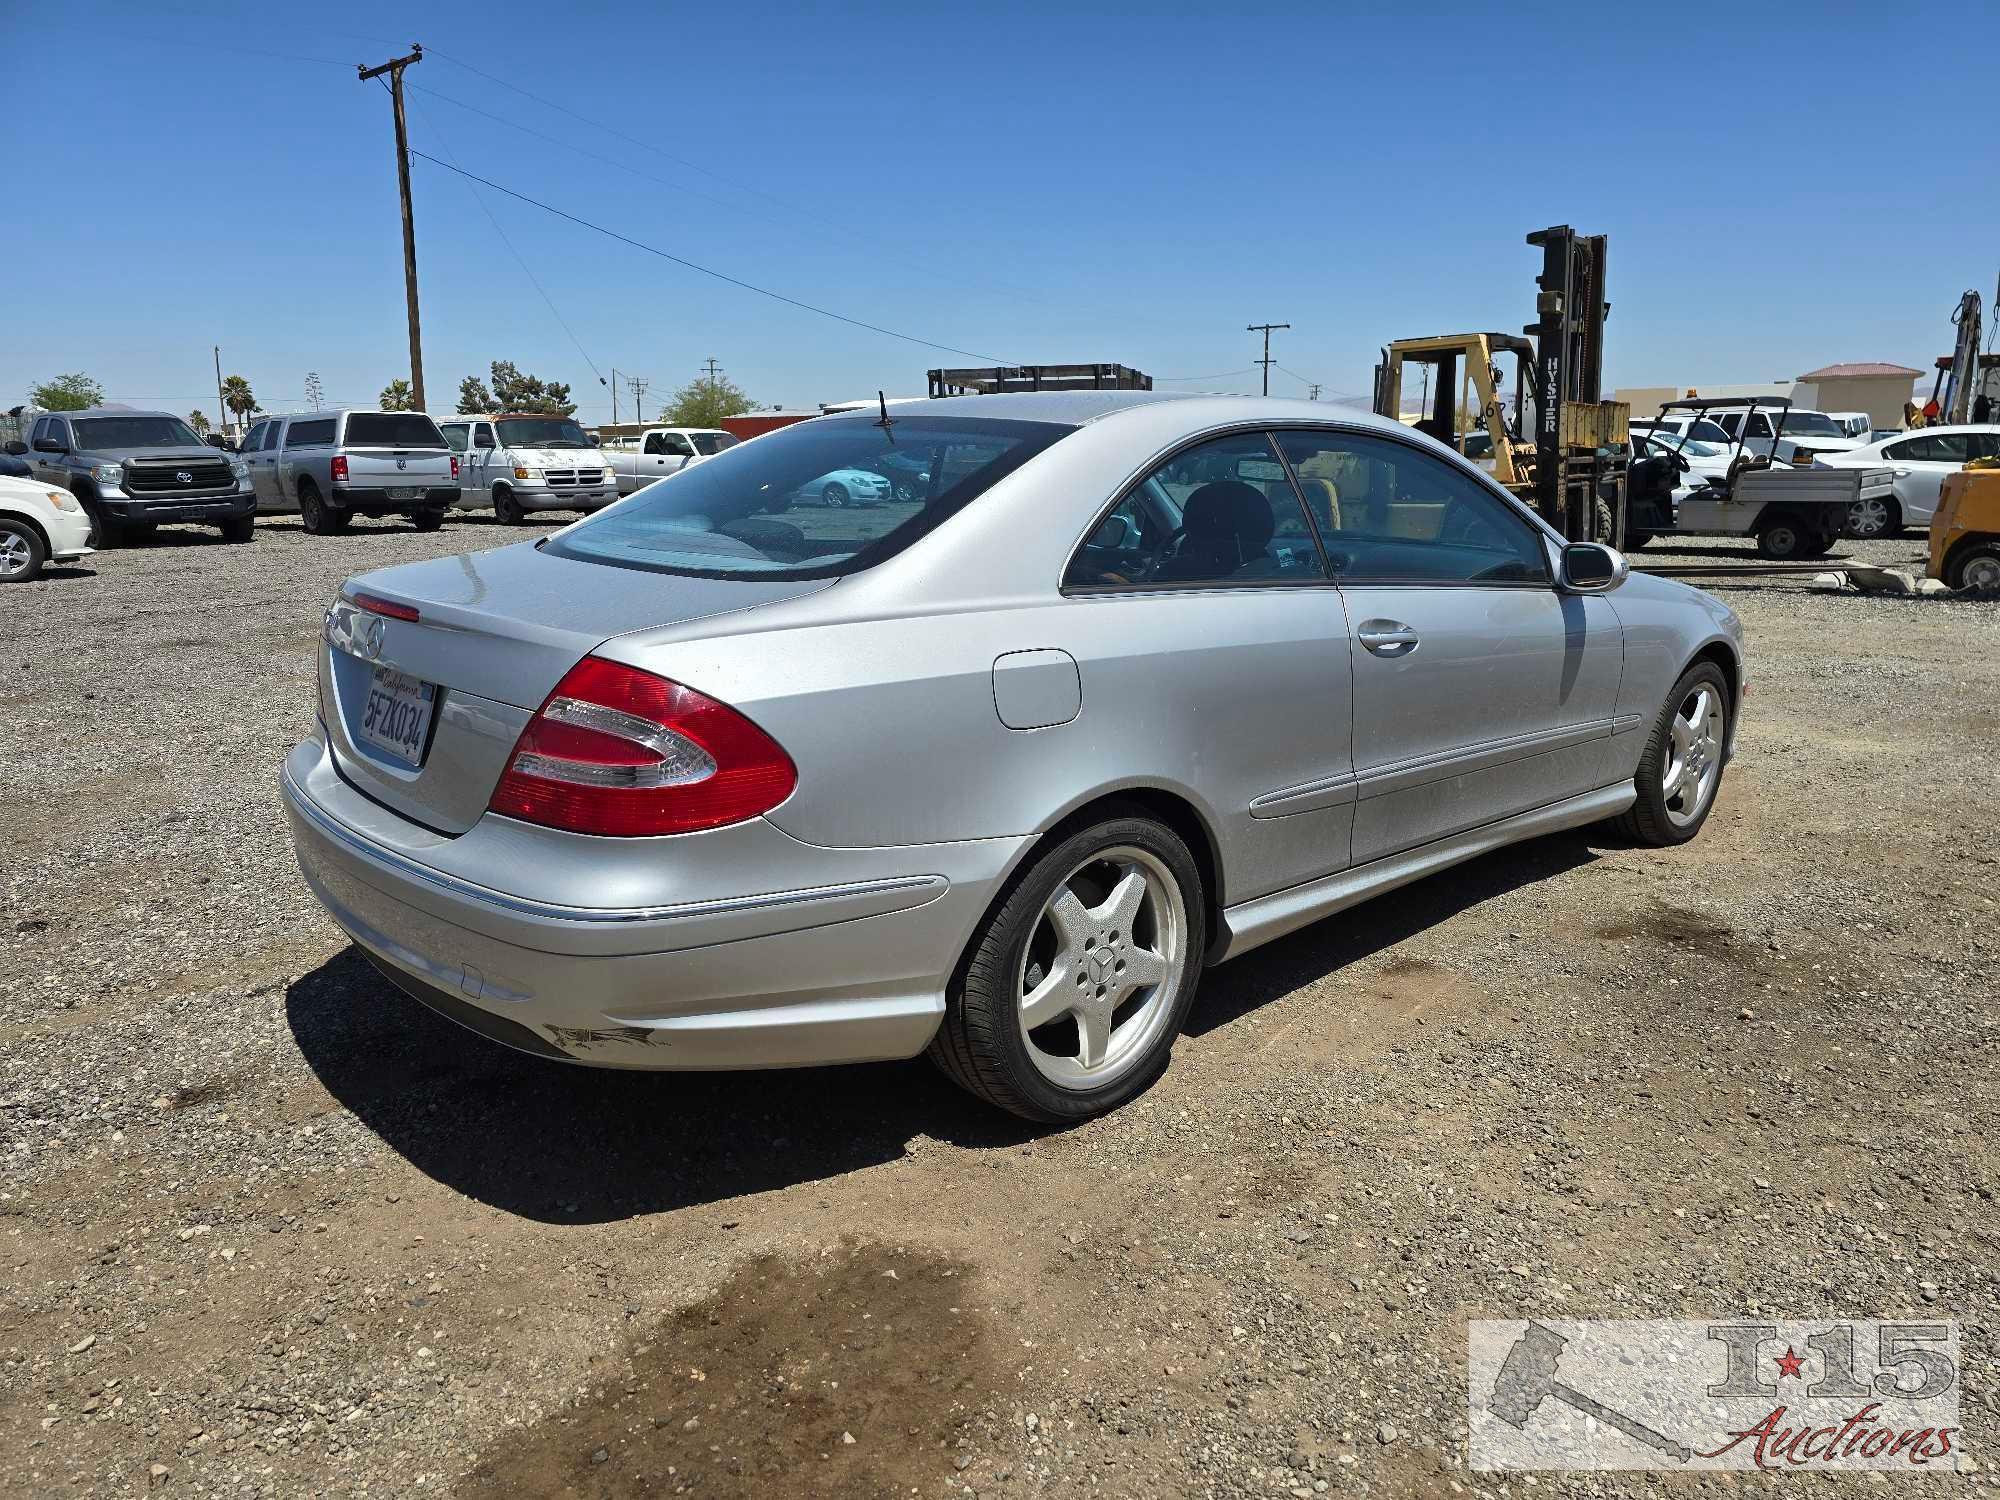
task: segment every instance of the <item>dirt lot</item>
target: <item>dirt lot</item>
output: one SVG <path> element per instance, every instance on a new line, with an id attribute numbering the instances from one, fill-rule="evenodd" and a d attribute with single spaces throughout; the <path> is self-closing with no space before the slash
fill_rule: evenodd
<path id="1" fill-rule="evenodd" d="M 1464 1469 L 1467 1317 L 1954 1313 L 1967 1322 L 1964 1434 L 1981 1484 L 1999 1462 L 1993 1333 L 2000 1320 L 1999 945 L 1994 926 L 2000 808 L 2000 605 L 1831 598 L 1790 580 L 1719 588 L 1747 621 L 1756 691 L 1717 813 L 1697 846 L 1662 854 L 1588 834 L 1551 838 L 1462 867 L 1212 972 L 1165 1081 L 1115 1118 L 1042 1135 L 961 1098 L 923 1062 L 791 1075 L 643 1076 L 556 1068 L 476 1040 L 398 997 L 352 953 L 297 880 L 273 785 L 281 755 L 311 722 L 310 660 L 322 608 L 349 571 L 508 540 L 494 526 L 457 518 L 432 537 L 387 522 L 316 540 L 281 520 L 244 548 L 181 532 L 0 593 L 0 944 L 0 1489 L 23 1494 L 1109 1495 L 1528 1494 Z M 1526 1480 L 1558 1495 L 1703 1492 L 1703 1480 L 1622 1475 Z M 1852 548 L 1877 562 L 1916 556 L 1910 540 Z M 1897 1480 L 1926 1494 L 1967 1480 Z"/>

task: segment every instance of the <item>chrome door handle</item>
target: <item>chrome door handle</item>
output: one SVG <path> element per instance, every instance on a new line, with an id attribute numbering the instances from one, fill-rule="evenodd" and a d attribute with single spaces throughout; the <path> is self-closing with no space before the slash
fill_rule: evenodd
<path id="1" fill-rule="evenodd" d="M 1383 619 L 1363 621 L 1356 631 L 1357 638 L 1366 650 L 1381 656 L 1394 657 L 1410 654 L 1418 647 L 1420 638 L 1413 628 L 1401 622 Z"/>

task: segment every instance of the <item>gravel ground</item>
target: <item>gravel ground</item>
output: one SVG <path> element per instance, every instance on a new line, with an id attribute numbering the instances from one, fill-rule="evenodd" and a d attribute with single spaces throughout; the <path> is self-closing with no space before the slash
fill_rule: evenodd
<path id="1" fill-rule="evenodd" d="M 1465 1469 L 1464 1349 L 1468 1316 L 1953 1313 L 1967 1322 L 1963 1424 L 1974 1475 L 1897 1481 L 1925 1492 L 1988 1482 L 1996 1452 L 1996 938 L 2000 605 L 1815 594 L 1798 578 L 1710 584 L 1745 616 L 1755 685 L 1738 760 L 1699 844 L 1663 854 L 1583 832 L 1489 856 L 1215 970 L 1165 1080 L 1118 1116 L 1042 1135 L 962 1099 L 922 1062 L 763 1077 L 602 1074 L 552 1067 L 475 1040 L 397 997 L 354 956 L 297 880 L 273 785 L 279 760 L 312 716 L 311 657 L 321 610 L 347 572 L 501 541 L 495 526 L 457 518 L 431 537 L 385 522 L 319 540 L 280 520 L 243 548 L 182 531 L 0 593 L 0 632 L 13 668 L 0 695 L 0 1226 L 0 1490 L 25 1494 L 1138 1495 L 1722 1494 L 1718 1476 L 1544 1476 L 1508 1485 Z M 1874 563 L 1916 559 L 1910 539 L 1849 548 Z"/>

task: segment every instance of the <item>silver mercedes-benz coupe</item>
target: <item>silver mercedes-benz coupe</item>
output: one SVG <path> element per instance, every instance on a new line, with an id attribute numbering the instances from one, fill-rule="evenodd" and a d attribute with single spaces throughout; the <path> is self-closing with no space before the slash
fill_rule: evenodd
<path id="1" fill-rule="evenodd" d="M 1656 846 L 1691 840 L 1712 809 L 1745 689 L 1741 628 L 1730 609 L 1694 588 L 1629 572 L 1613 550 L 1563 540 L 1474 467 L 1406 427 L 1335 407 L 1282 400 L 1092 392 L 911 402 L 804 422 L 728 450 L 538 541 L 377 571 L 351 580 L 325 617 L 318 732 L 290 753 L 281 781 L 304 877 L 340 926 L 409 994 L 487 1037 L 547 1058 L 634 1069 L 762 1068 L 931 1055 L 952 1078 L 1004 1110 L 1059 1123 L 1115 1108 L 1162 1073 L 1206 968 L 1357 902 L 1511 842 L 1605 819 Z M 791 507 L 801 484 L 839 468 L 926 481 L 874 508 Z"/>

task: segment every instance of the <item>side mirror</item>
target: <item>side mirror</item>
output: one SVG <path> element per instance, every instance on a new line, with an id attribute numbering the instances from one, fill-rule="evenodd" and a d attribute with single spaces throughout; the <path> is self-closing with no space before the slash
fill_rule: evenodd
<path id="1" fill-rule="evenodd" d="M 30 450 L 25 442 L 17 439 L 6 441 L 4 451 L 9 455 L 18 457 L 26 455 Z"/>
<path id="2" fill-rule="evenodd" d="M 1564 591 L 1574 593 L 1594 593 L 1607 592 L 1620 586 L 1629 575 L 1630 566 L 1623 554 L 1608 546 L 1596 543 L 1567 543 L 1561 553 L 1561 585 Z"/>
<path id="3" fill-rule="evenodd" d="M 43 438 L 35 441 L 33 446 L 36 451 L 58 454 L 67 452 L 66 448 L 60 440 L 52 438 Z"/>

